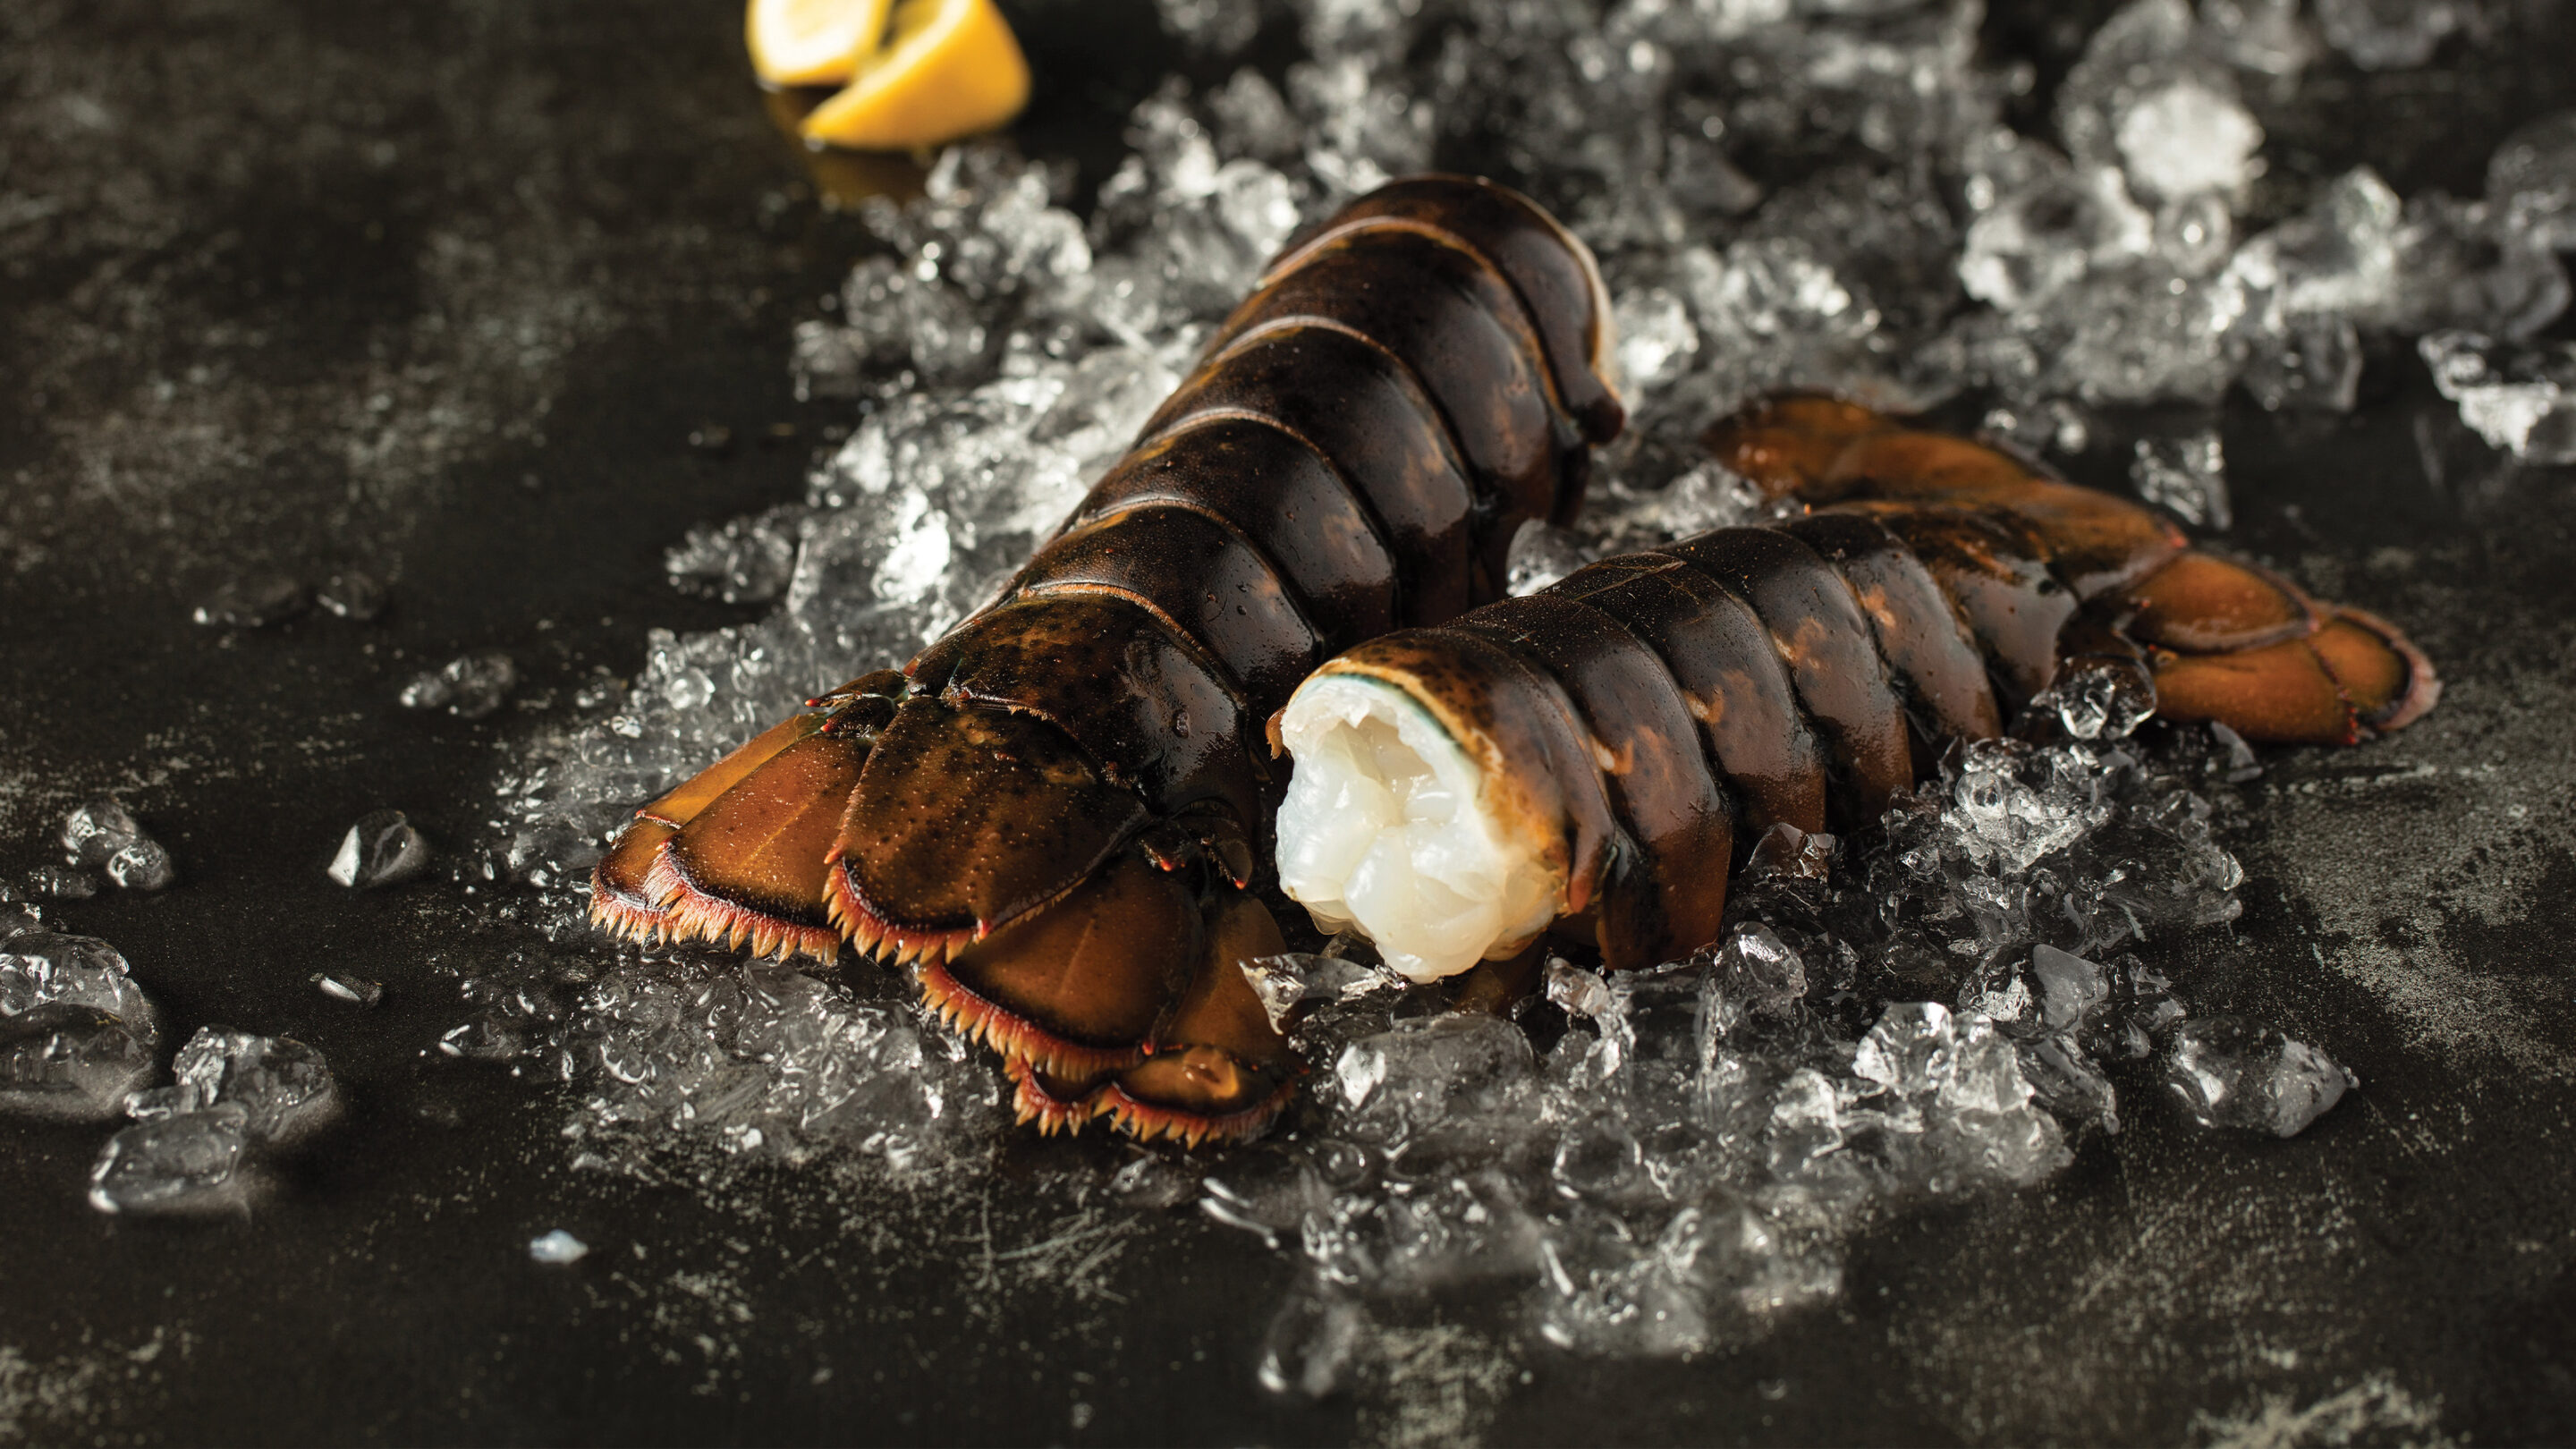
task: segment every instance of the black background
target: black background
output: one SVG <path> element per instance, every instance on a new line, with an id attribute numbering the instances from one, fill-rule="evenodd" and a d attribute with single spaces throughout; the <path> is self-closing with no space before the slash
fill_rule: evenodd
<path id="1" fill-rule="evenodd" d="M 442 843 L 473 838 L 500 770 L 594 668 L 638 669 L 645 632 L 750 617 L 670 590 L 659 557 L 689 526 L 791 499 L 836 407 L 793 400 L 785 344 L 865 243 L 853 218 L 829 211 L 748 81 L 732 3 L 13 3 L 0 9 L 0 879 L 42 863 L 65 807 L 115 788 L 174 851 L 184 879 L 167 895 L 60 903 L 53 918 L 118 944 L 179 1038 L 212 1020 L 310 1040 L 344 1079 L 350 1110 L 241 1218 L 182 1223 L 110 1220 L 81 1201 L 104 1128 L 0 1124 L 0 1437 L 38 1441 L 1721 1441 L 2175 1441 L 2349 1394 L 2374 1437 L 2398 1437 L 2410 1412 L 2480 1443 L 2576 1438 L 2569 993 L 2573 495 L 2567 470 L 2511 472 L 2461 435 L 2403 347 L 2376 351 L 2356 417 L 2277 421 L 2232 398 L 2225 433 L 2242 520 L 2231 543 L 2413 628 L 2452 682 L 2442 709 L 2407 736 L 2343 754 L 2283 753 L 2254 787 L 2239 933 L 2160 947 L 2195 1008 L 2253 1010 L 2351 1063 L 2364 1087 L 2298 1140 L 2210 1139 L 2138 1089 L 2124 1130 L 2037 1192 L 1906 1217 L 1857 1241 L 1845 1298 L 1746 1350 L 1684 1363 L 1595 1363 L 1512 1340 L 1506 1303 L 1451 1302 L 1396 1327 L 1386 1371 L 1320 1407 L 1265 1398 L 1251 1366 L 1293 1264 L 1197 1216 L 1085 1208 L 1044 1169 L 1109 1146 L 1015 1146 L 993 1176 L 896 1189 L 857 1174 L 675 1162 L 654 1182 L 570 1171 L 557 1091 L 428 1050 L 464 1014 L 454 978 L 531 944 L 484 896 L 442 882 L 353 896 L 321 874 L 341 830 L 369 808 L 403 807 Z M 2576 101 L 2562 13 L 2493 7 L 2501 38 L 2394 76 L 2321 65 L 2294 111 L 2270 111 L 2273 197 L 2368 158 L 2399 188 L 2475 192 L 2484 156 L 2516 121 Z M 1041 81 L 1021 142 L 1103 174 L 1124 113 L 1179 56 L 1140 4 L 1015 7 Z M 361 567 L 395 582 L 386 616 L 227 634 L 190 625 L 188 607 L 230 577 Z M 403 679 L 464 649 L 515 654 L 527 706 L 472 724 L 393 707 Z M 2036 63 L 2028 126 L 2104 7 L 2024 6 L 1989 21 L 1988 48 Z M 307 980 L 334 967 L 388 983 L 373 1012 L 321 997 Z M 526 1240 L 560 1225 L 595 1248 L 571 1269 L 531 1264 Z M 721 456 L 686 445 L 706 421 L 739 439 Z"/>

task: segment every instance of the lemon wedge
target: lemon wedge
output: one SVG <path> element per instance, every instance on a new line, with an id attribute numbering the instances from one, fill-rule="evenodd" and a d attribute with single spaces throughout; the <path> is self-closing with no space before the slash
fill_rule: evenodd
<path id="1" fill-rule="evenodd" d="M 865 58 L 875 52 L 885 33 L 890 0 L 750 0 L 746 24 L 748 48 L 757 76 L 770 86 L 815 86 L 844 84 Z"/>
<path id="2" fill-rule="evenodd" d="M 1028 96 L 1031 73 L 1007 23 L 990 0 L 898 0 L 885 48 L 861 59 L 848 87 L 808 114 L 801 128 L 808 141 L 864 150 L 898 150 L 936 145 L 997 126 L 1019 113 Z"/>

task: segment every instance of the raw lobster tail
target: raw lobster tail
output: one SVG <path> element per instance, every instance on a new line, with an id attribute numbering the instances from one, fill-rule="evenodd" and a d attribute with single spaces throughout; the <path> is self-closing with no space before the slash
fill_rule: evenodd
<path id="1" fill-rule="evenodd" d="M 701 938 L 832 959 L 841 942 L 916 970 L 931 1004 L 1005 1057 L 1024 1117 L 1054 1130 L 1103 1114 L 1139 1135 L 1237 1135 L 1256 1130 L 1287 1101 L 1299 1070 L 1236 965 L 1284 948 L 1275 921 L 1251 892 L 1282 780 L 1259 747 L 1261 725 L 1321 660 L 1398 625 L 1433 625 L 1499 593 L 1510 537 L 1529 518 L 1565 518 L 1578 506 L 1588 447 L 1620 426 L 1620 404 L 1599 370 L 1608 310 L 1588 253 L 1530 201 L 1479 180 L 1431 175 L 1392 183 L 1293 243 L 1220 331 L 1200 365 L 999 598 L 909 663 L 836 689 L 640 813 L 594 876 L 593 917 L 634 940 Z"/>
<path id="2" fill-rule="evenodd" d="M 2346 744 L 2418 719 L 2440 692 L 2431 666 L 2396 630 L 2359 610 L 2320 604 L 2269 572 L 2192 550 L 2174 526 L 2143 506 L 2042 476 L 2017 457 L 1828 398 L 1792 396 L 1720 423 L 1707 440 L 1723 461 L 1768 492 L 1815 505 L 1781 528 L 1728 528 L 1582 569 L 1543 592 L 1481 608 L 1441 627 L 1395 631 L 1332 660 L 1299 690 L 1275 728 L 1298 768 L 1278 825 L 1282 882 L 1325 926 L 1366 928 L 1395 967 L 1425 979 L 1515 954 L 1550 927 L 1581 923 L 1614 968 L 1671 960 L 1715 939 L 1731 861 L 1776 823 L 1807 831 L 1872 820 L 1954 740 L 1990 737 L 2044 690 L 2110 711 L 2224 722 L 2258 740 Z"/>

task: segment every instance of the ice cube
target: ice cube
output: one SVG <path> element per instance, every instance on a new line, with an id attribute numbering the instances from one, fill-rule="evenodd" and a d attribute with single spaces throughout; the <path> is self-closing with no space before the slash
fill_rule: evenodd
<path id="1" fill-rule="evenodd" d="M 371 888 L 399 883 L 417 876 L 427 867 L 431 854 L 426 840 L 400 810 L 383 809 L 364 815 L 346 834 L 325 874 L 335 882 L 349 888 Z"/>
<path id="2" fill-rule="evenodd" d="M 1523 523 L 1511 542 L 1508 555 L 1507 591 L 1516 598 L 1546 588 L 1592 561 L 1590 552 L 1577 535 L 1536 518 Z"/>
<path id="3" fill-rule="evenodd" d="M 2449 0 L 2315 0 L 2315 15 L 2327 42 L 2366 71 L 2406 69 L 2426 64 L 2442 40 L 2463 26 L 2463 12 Z"/>
<path id="4" fill-rule="evenodd" d="M 1796 1176 L 1843 1146 L 1840 1099 L 1832 1080 L 1810 1068 L 1801 1068 L 1789 1074 L 1773 1102 L 1766 1131 L 1766 1161 L 1772 1173 L 1784 1177 Z"/>
<path id="5" fill-rule="evenodd" d="M 1909 1096 L 1933 1092 L 1940 1085 L 1936 1072 L 1957 1040 L 1950 1011 L 1935 1001 L 1892 1005 L 1857 1046 L 1852 1061 L 1852 1073 L 1886 1091 Z"/>
<path id="6" fill-rule="evenodd" d="M 423 672 L 404 686 L 399 701 L 409 709 L 442 709 L 462 719 L 481 719 L 497 710 L 517 683 L 517 670 L 509 654 L 494 649 L 461 655 L 435 670 Z"/>
<path id="7" fill-rule="evenodd" d="M 2078 663 L 2063 669 L 2049 687 L 2030 702 L 2033 710 L 2054 710 L 2062 727 L 2072 738 L 2089 741 L 2116 741 L 2129 736 L 2154 713 L 2157 702 L 2151 685 L 2132 669 L 2113 667 L 2086 667 Z"/>
<path id="8" fill-rule="evenodd" d="M 536 1263 L 554 1266 L 566 1266 L 578 1261 L 590 1252 L 589 1246 L 568 1231 L 559 1228 L 550 1231 L 530 1241 L 526 1246 L 530 1259 Z"/>
<path id="9" fill-rule="evenodd" d="M 1781 1016 L 1795 1009 L 1808 990 L 1807 968 L 1802 956 L 1768 926 L 1749 923 L 1737 926 L 1725 940 L 1703 982 L 1698 1031 L 1705 1066 L 1705 1054 L 1749 1019 Z"/>
<path id="10" fill-rule="evenodd" d="M 2276 77 L 2294 77 L 2315 59 L 2318 47 L 2310 31 L 2300 21 L 2298 0 L 2204 0 L 2199 9 L 2202 32 L 2230 63 L 2246 70 Z"/>
<path id="11" fill-rule="evenodd" d="M 2526 232 L 2497 226 L 2486 202 L 2462 202 L 2437 190 L 2407 199 L 2397 235 L 2397 279 L 2387 321 L 2395 329 L 2412 334 L 2459 327 L 2519 339 L 2541 330 L 2566 310 L 2570 295 L 2569 276 L 2558 257 Z"/>
<path id="12" fill-rule="evenodd" d="M 2324 1053 L 2277 1030 L 2265 1028 L 2238 1016 L 2214 1016 L 2188 1021 L 2175 1031 L 2165 1064 L 2165 1080 L 2193 1116 L 2205 1126 L 2228 1126 L 2268 1132 L 2284 1138 L 2296 1135 L 2335 1105 L 2356 1080 Z"/>
<path id="13" fill-rule="evenodd" d="M 2350 411 L 2356 402 L 2362 366 L 2362 349 L 2357 329 L 2349 319 L 2337 314 L 2311 313 L 2287 317 L 2277 329 L 2256 338 L 2239 381 L 2267 411 L 2294 408 L 2341 413 Z"/>
<path id="14" fill-rule="evenodd" d="M 2006 195 L 1970 225 L 1957 270 L 1966 293 L 2010 312 L 2029 312 L 2043 307 L 2094 268 L 2145 255 L 2153 245 L 2153 219 L 2130 200 L 2120 172 L 2112 167 L 2058 168 L 2045 172 L 2024 189 Z"/>
<path id="15" fill-rule="evenodd" d="M 308 598 L 301 582 L 284 576 L 260 575 L 226 582 L 193 609 L 192 618 L 199 625 L 224 628 L 260 628 L 287 620 L 303 610 Z"/>
<path id="16" fill-rule="evenodd" d="M 2232 271 L 2205 278 L 2184 277 L 2159 265 L 2133 264 L 2089 276 L 2086 284 L 2061 294 L 2044 325 L 2064 337 L 2054 356 L 2059 380 L 2088 402 L 2119 404 L 2163 401 L 2217 402 L 2237 372 L 2247 345 L 2248 291 Z"/>
<path id="17" fill-rule="evenodd" d="M 291 1038 L 261 1036 L 212 1026 L 199 1029 L 180 1049 L 173 1063 L 174 1076 L 204 1104 L 238 1106 L 244 1114 L 239 1128 L 248 1140 L 262 1142 L 287 1138 L 315 1124 L 336 1108 L 336 1083 L 319 1052 Z"/>
<path id="18" fill-rule="evenodd" d="M 123 889 L 154 892 L 167 888 L 175 879 L 175 868 L 167 850 L 156 841 L 144 838 L 127 845 L 110 858 L 104 870 L 111 883 Z"/>
<path id="19" fill-rule="evenodd" d="M 1398 1023 L 1392 1030 L 1347 1044 L 1334 1064 L 1334 1075 L 1355 1127 L 1371 1137 L 1405 1137 L 1464 1112 L 1500 1106 L 1535 1072 L 1535 1058 L 1527 1037 L 1510 1021 L 1480 1014 L 1453 1014 Z"/>
<path id="20" fill-rule="evenodd" d="M 2250 239 L 2231 262 L 2227 273 L 2241 282 L 2257 308 L 2284 316 L 2317 313 L 2337 314 L 2359 322 L 2376 322 L 2388 316 L 2397 298 L 2402 202 L 2375 171 L 2365 164 L 2339 176 L 2304 213 Z"/>
<path id="21" fill-rule="evenodd" d="M 2478 333 L 2446 330 L 2422 337 L 2417 344 L 2439 390 L 2458 405 L 2462 421 L 2490 445 L 2534 464 L 2576 463 L 2576 343 L 2505 344 Z"/>
<path id="22" fill-rule="evenodd" d="M 2214 430 L 2177 437 L 2139 439 L 2135 445 L 2129 478 L 2141 497 L 2163 507 L 2191 525 L 2223 532 L 2233 525 L 2232 509 L 2221 440 Z"/>
<path id="23" fill-rule="evenodd" d="M 141 825 L 123 805 L 111 797 L 99 796 L 83 804 L 67 814 L 60 835 L 68 863 L 93 870 L 104 866 L 110 858 L 145 835 Z"/>
<path id="24" fill-rule="evenodd" d="M 2144 197 L 2175 200 L 2205 193 L 2233 193 L 2245 187 L 2260 168 L 2255 158 L 2264 138 L 2262 128 L 2227 88 L 2214 87 L 2202 77 L 2187 75 L 2152 90 L 2125 106 L 2114 124 L 2114 139 L 2129 180 Z"/>
<path id="25" fill-rule="evenodd" d="M 1288 1032 L 1307 1008 L 1316 1004 L 1355 1002 L 1369 996 L 1405 990 L 1410 983 L 1380 966 L 1330 955 L 1289 953 L 1283 955 L 1245 959 L 1240 967 L 1277 1031 Z"/>
<path id="26" fill-rule="evenodd" d="M 1309 1282 L 1294 1290 L 1275 1315 L 1264 1337 L 1257 1373 L 1260 1384 L 1271 1394 L 1319 1401 L 1343 1385 L 1345 1374 L 1366 1333 L 1367 1321 L 1361 1306 L 1341 1294 Z"/>
<path id="27" fill-rule="evenodd" d="M 2033 947 L 2030 965 L 2031 978 L 2037 983 L 2043 1022 L 2053 1032 L 2073 1032 L 2082 1028 L 2108 1001 L 2111 988 L 2106 970 L 2099 964 L 2044 943 Z"/>
<path id="28" fill-rule="evenodd" d="M 2098 1122 L 2105 1131 L 2118 1132 L 2117 1095 L 2112 1083 L 2078 1042 L 2063 1034 L 2049 1033 L 2019 1042 L 2020 1073 L 2032 1089 L 2035 1101 L 2060 1117 L 2074 1123 Z"/>
<path id="29" fill-rule="evenodd" d="M 1570 1014 L 1587 1018 L 1597 1018 L 1615 1009 L 1618 1003 L 1609 986 L 1598 973 L 1573 965 L 1561 958 L 1551 956 L 1545 964 L 1543 975 L 1544 994 L 1549 1001 Z"/>
<path id="30" fill-rule="evenodd" d="M 728 604 L 766 603 L 784 595 L 792 576 L 801 524 L 808 510 L 788 504 L 754 516 L 729 520 L 720 526 L 702 524 L 692 528 L 683 543 L 665 552 L 665 569 L 673 585 L 684 592 L 717 598 Z"/>
<path id="31" fill-rule="evenodd" d="M 1785 821 L 1773 822 L 1749 853 L 1744 875 L 1751 879 L 1774 878 L 1805 880 L 1825 880 L 1829 875 L 1838 837 L 1824 832 L 1806 832 Z"/>
<path id="32" fill-rule="evenodd" d="M 112 945 L 98 938 L 39 930 L 21 931 L 0 944 L 0 1017 L 12 1016 L 55 1003 L 86 1006 L 113 1014 L 148 1048 L 158 1045 L 158 1012 L 131 976 L 126 961 Z"/>
<path id="33" fill-rule="evenodd" d="M 322 992 L 337 999 L 369 1007 L 377 1005 L 384 995 L 381 983 L 345 972 L 316 973 L 311 979 Z"/>
<path id="34" fill-rule="evenodd" d="M 1220 154 L 1228 158 L 1246 156 L 1279 165 L 1296 157 L 1302 145 L 1301 127 L 1278 90 L 1258 69 L 1247 66 L 1237 70 L 1227 82 L 1207 95 L 1207 106 L 1215 125 L 1215 137 Z"/>
<path id="35" fill-rule="evenodd" d="M 48 863 L 31 869 L 25 878 L 30 895 L 60 899 L 90 899 L 99 892 L 99 879 L 95 874 L 75 867 Z"/>
<path id="36" fill-rule="evenodd" d="M 0 1115 L 83 1121 L 101 1120 L 117 1116 L 125 1096 L 148 1078 L 154 1066 L 149 1043 L 117 1015 L 88 1005 L 55 1002 L 0 1016 Z"/>
<path id="37" fill-rule="evenodd" d="M 332 575 L 316 590 L 315 599 L 328 613 L 353 622 L 370 622 L 381 614 L 388 599 L 385 586 L 369 574 L 351 570 Z"/>
<path id="38" fill-rule="evenodd" d="M 2566 110 L 2531 121 L 2511 133 L 2490 158 L 2486 178 L 2486 200 L 2502 226 L 2540 248 L 2557 251 L 2576 250 L 2576 110 Z"/>
<path id="39" fill-rule="evenodd" d="M 237 1205 L 239 1198 L 238 1170 L 249 1142 L 244 1107 L 228 1102 L 203 1110 L 142 1121 L 121 1130 L 108 1141 L 92 1170 L 88 1198 L 93 1208 L 106 1213 L 168 1213 L 212 1210 Z"/>
<path id="40" fill-rule="evenodd" d="M 1618 365 L 1626 384 L 1641 392 L 1651 392 L 1690 368 L 1701 344 L 1684 299 L 1659 286 L 1620 293 L 1614 308 Z"/>
<path id="41" fill-rule="evenodd" d="M 146 834 L 131 813 L 111 797 L 98 797 L 71 811 L 60 833 L 68 864 L 79 868 L 102 869 L 110 881 L 121 888 L 155 892 L 169 886 L 176 873 L 166 850 Z"/>

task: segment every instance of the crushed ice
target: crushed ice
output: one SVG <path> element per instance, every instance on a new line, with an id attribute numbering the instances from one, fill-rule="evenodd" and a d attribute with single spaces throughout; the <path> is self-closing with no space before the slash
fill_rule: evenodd
<path id="1" fill-rule="evenodd" d="M 876 971 L 833 980 L 696 951 L 607 954 L 579 921 L 584 875 L 630 811 L 825 686 L 901 660 L 980 604 L 1129 439 L 1282 238 L 1386 177 L 1434 163 L 1496 175 L 1533 192 L 1595 246 L 1613 295 L 1633 425 L 1600 460 L 1581 520 L 1514 539 L 1510 586 L 1526 592 L 1601 554 L 1773 513 L 1746 484 L 1702 460 L 1697 431 L 1759 389 L 1822 385 L 1895 405 L 1976 404 L 1996 437 L 2045 457 L 2116 448 L 2139 492 L 2211 531 L 2232 524 L 2214 404 L 2237 385 L 2267 409 L 2350 410 L 2371 338 L 2411 336 L 2462 427 L 2521 462 L 2565 461 L 2576 378 L 2563 346 L 2529 341 L 2568 305 L 2564 247 L 2576 214 L 2576 121 L 2546 117 L 2497 150 L 2482 198 L 2398 194 L 2366 165 L 2323 183 L 2288 215 L 2252 210 L 2271 158 L 2249 94 L 2284 101 L 2324 44 L 2363 68 L 2409 67 L 2483 23 L 2475 7 L 2285 0 L 2131 0 L 2094 33 L 2038 137 L 2005 124 L 2026 72 L 1980 63 L 1974 4 L 1457 4 L 1298 0 L 1304 61 L 1194 91 L 1175 79 L 1133 113 L 1128 156 L 1095 198 L 1073 196 L 1070 173 L 983 143 L 947 150 L 915 204 L 866 203 L 884 252 L 855 266 L 832 313 L 799 326 L 790 361 L 801 396 L 848 400 L 856 426 L 812 467 L 804 502 L 691 532 L 665 560 L 675 588 L 777 609 L 757 624 L 650 639 L 642 673 L 583 691 L 590 722 L 560 731 L 501 780 L 490 837 L 458 869 L 547 891 L 549 947 L 464 985 L 470 1011 L 440 1050 L 568 1083 L 580 1166 L 680 1138 L 784 1162 L 855 1155 L 905 1170 L 986 1157 L 1007 1113 L 995 1073 Z M 1604 974 L 1562 961 L 1513 1020 L 1446 1016 L 1343 944 L 1255 963 L 1255 988 L 1315 1065 L 1310 1103 L 1266 1143 L 1213 1159 L 1140 1152 L 1104 1186 L 1139 1211 L 1194 1203 L 1305 1265 L 1263 1349 L 1263 1382 L 1311 1396 L 1370 1372 L 1377 1322 L 1429 1288 L 1475 1280 L 1517 1286 L 1535 1333 L 1586 1353 L 1690 1353 L 1742 1342 L 1841 1290 L 1849 1234 L 1911 1204 L 2028 1186 L 2159 1097 L 2213 1126 L 2295 1133 L 2352 1085 L 2326 1054 L 2262 1024 L 2196 1019 L 2134 944 L 2233 921 L 2241 869 L 2219 840 L 2252 753 L 2220 731 L 2139 730 L 2142 705 L 2111 676 L 2074 675 L 2035 703 L 2052 739 L 1967 747 L 1872 830 L 1762 842 L 1719 948 L 1648 971 Z M 1165 25 L 1207 58 L 1250 44 L 1252 8 L 1161 0 Z M 2139 437 L 2114 409 L 2139 403 L 2187 420 Z"/>

